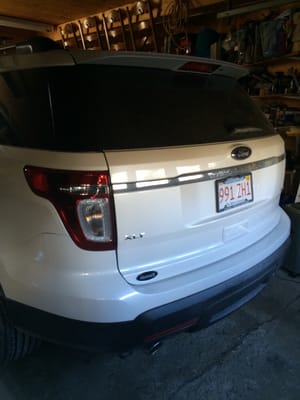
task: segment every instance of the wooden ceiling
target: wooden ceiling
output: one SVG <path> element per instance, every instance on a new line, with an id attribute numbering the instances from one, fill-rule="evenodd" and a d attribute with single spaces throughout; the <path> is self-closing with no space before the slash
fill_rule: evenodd
<path id="1" fill-rule="evenodd" d="M 50 24 L 55 26 L 81 17 L 95 14 L 112 8 L 116 8 L 128 3 L 128 0 L 9 0 L 0 0 L 0 16 L 11 17 Z M 0 44 L 12 41 L 16 41 L 26 39 L 32 36 L 34 32 L 21 29 L 16 29 L 0 26 Z"/>
<path id="2" fill-rule="evenodd" d="M 108 10 L 124 6 L 131 3 L 137 2 L 139 0 L 45 0 L 0 0 L 0 17 L 13 17 L 33 21 L 42 22 L 56 26 L 79 18 L 101 13 Z M 203 9 L 203 13 L 211 11 L 217 7 L 218 11 L 223 10 L 227 10 L 229 6 L 233 8 L 240 5 L 248 4 L 261 3 L 261 0 L 187 0 L 190 9 Z M 0 25 L 0 44 L 9 42 L 12 40 L 16 41 L 26 39 L 32 35 L 32 31 L 26 31 L 23 29 L 12 29 Z M 176 0 L 150 0 L 153 2 L 167 6 L 170 2 Z"/>
<path id="3" fill-rule="evenodd" d="M 99 13 L 111 9 L 120 7 L 133 2 L 134 4 L 135 0 L 9 0 L 0 0 L 0 16 L 7 16 L 57 25 L 83 17 Z M 191 8 L 205 7 L 214 6 L 218 3 L 225 11 L 230 4 L 233 8 L 236 4 L 245 3 L 259 3 L 261 0 L 186 0 Z M 156 3 L 169 3 L 173 0 L 152 0 Z"/>
<path id="4" fill-rule="evenodd" d="M 12 1 L 4 0 L 0 0 L 0 16 L 8 16 L 43 22 L 56 25 L 81 17 L 104 11 L 108 9 L 118 7 L 128 3 L 128 0 L 10 0 Z"/>
<path id="5" fill-rule="evenodd" d="M 131 2 L 128 0 L 60 0 L 0 0 L 0 17 L 11 17 L 50 24 L 55 26 L 70 21 L 86 16 L 91 15 L 122 6 Z M 14 29 L 0 25 L 0 45 L 15 41 L 26 39 L 33 36 L 34 32 L 21 29 Z"/>

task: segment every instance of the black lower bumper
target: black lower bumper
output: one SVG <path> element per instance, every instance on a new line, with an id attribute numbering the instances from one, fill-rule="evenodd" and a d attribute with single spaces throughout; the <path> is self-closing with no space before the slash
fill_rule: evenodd
<path id="1" fill-rule="evenodd" d="M 245 272 L 218 285 L 193 295 L 148 311 L 142 314 L 132 321 L 117 323 L 100 323 L 84 322 L 70 319 L 51 314 L 7 299 L 7 309 L 8 315 L 13 324 L 23 330 L 33 335 L 49 341 L 77 347 L 98 350 L 106 348 L 114 348 L 118 350 L 123 350 L 142 343 L 151 343 L 175 332 L 191 327 L 200 329 L 213 323 L 240 307 L 261 291 L 272 274 L 282 265 L 289 242 L 287 240 L 277 251 L 261 262 Z"/>

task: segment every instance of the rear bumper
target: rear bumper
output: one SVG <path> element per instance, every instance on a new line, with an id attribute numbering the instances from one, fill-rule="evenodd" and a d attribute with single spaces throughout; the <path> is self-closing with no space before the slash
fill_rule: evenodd
<path id="1" fill-rule="evenodd" d="M 149 343 L 154 342 L 177 331 L 183 330 L 190 327 L 203 328 L 222 318 L 247 302 L 262 290 L 271 276 L 282 265 L 289 243 L 288 239 L 284 244 L 268 257 L 248 270 L 218 285 L 193 295 L 153 309 L 138 316 L 135 320 L 117 323 L 104 323 L 84 322 L 59 316 L 24 305 L 6 298 L 8 315 L 14 325 L 21 329 L 41 338 L 50 341 L 76 347 L 101 350 L 109 347 L 119 350 L 123 350 L 142 343 Z"/>

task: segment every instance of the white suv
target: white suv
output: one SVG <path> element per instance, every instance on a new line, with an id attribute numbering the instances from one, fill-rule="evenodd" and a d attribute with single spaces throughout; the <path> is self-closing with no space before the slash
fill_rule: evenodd
<path id="1" fill-rule="evenodd" d="M 279 205 L 285 170 L 284 143 L 237 82 L 247 72 L 243 68 L 226 63 L 198 58 L 162 54 L 116 53 L 54 50 L 31 54 L 2 56 L 0 60 L 0 247 L 0 284 L 1 292 L 0 337 L 0 360 L 16 359 L 32 349 L 35 338 L 95 349 L 107 346 L 125 349 L 140 343 L 151 344 L 176 331 L 207 326 L 245 303 L 264 287 L 268 279 L 282 263 L 290 232 L 290 221 Z"/>

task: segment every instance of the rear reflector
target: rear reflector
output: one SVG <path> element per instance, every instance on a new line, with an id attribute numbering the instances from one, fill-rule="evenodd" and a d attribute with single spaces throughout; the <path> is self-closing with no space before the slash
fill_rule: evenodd
<path id="1" fill-rule="evenodd" d="M 191 61 L 193 62 L 188 62 L 179 67 L 178 70 L 187 71 L 197 72 L 204 73 L 211 73 L 217 70 L 220 66 L 221 65 L 206 63 L 201 62 L 197 62 Z"/>
<path id="2" fill-rule="evenodd" d="M 144 342 L 147 343 L 152 343 L 150 342 L 156 341 L 163 338 L 164 337 L 169 336 L 173 334 L 184 330 L 194 326 L 198 323 L 199 319 L 200 318 L 196 317 L 192 319 L 184 322 L 168 329 L 155 333 L 149 336 L 145 337 Z"/>
<path id="3" fill-rule="evenodd" d="M 48 199 L 55 207 L 65 227 L 76 244 L 80 247 L 87 250 L 110 250 L 115 248 L 114 233 L 114 222 L 112 204 L 112 198 L 108 173 L 100 171 L 73 171 L 55 170 L 30 166 L 26 166 L 24 169 L 25 176 L 32 191 L 39 196 Z"/>

